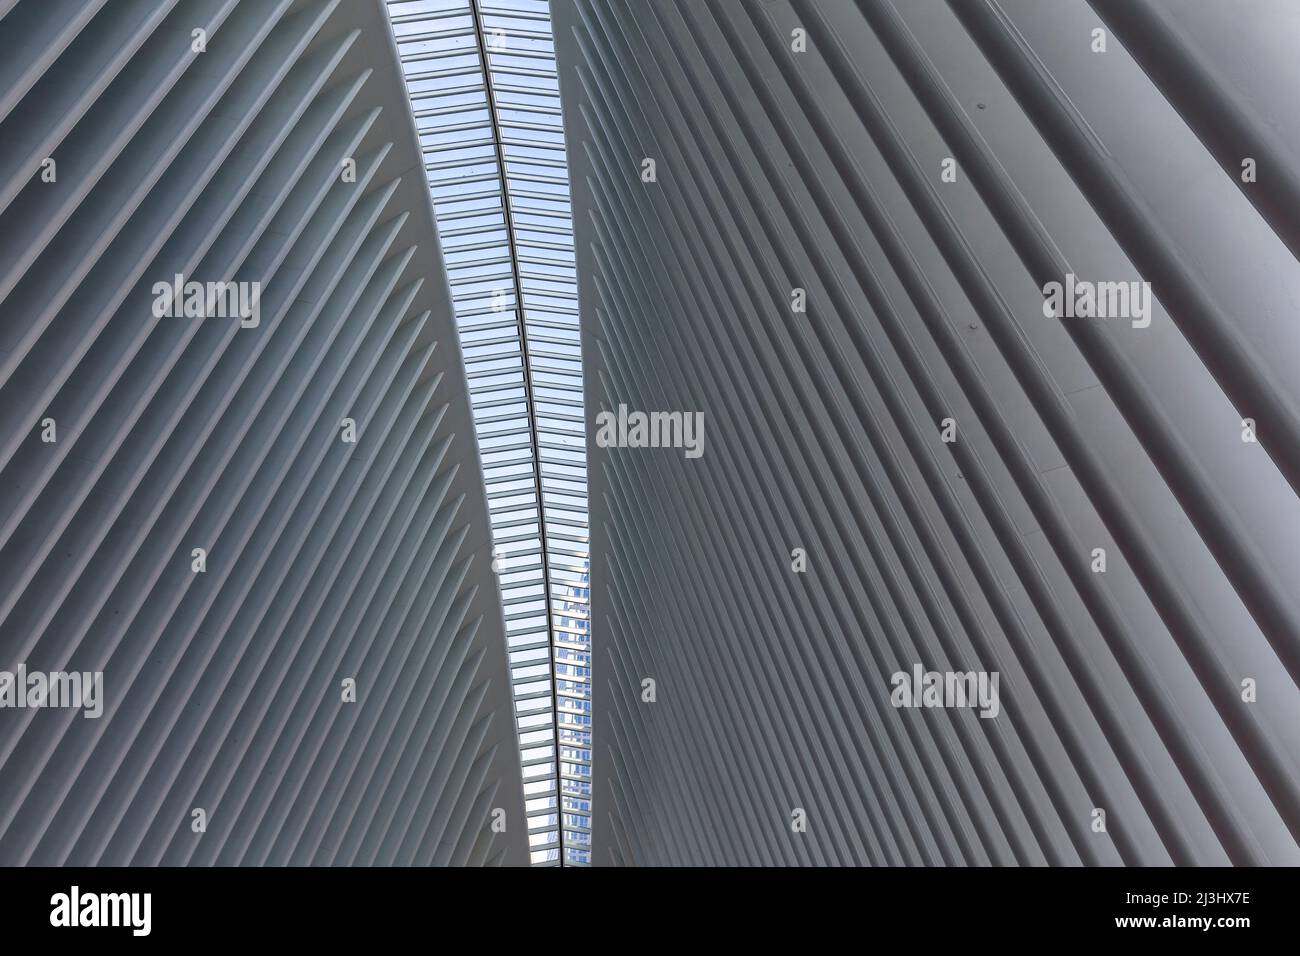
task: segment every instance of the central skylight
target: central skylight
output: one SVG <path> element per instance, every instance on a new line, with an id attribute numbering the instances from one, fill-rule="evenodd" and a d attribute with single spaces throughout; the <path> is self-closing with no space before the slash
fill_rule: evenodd
<path id="1" fill-rule="evenodd" d="M 423 151 L 465 362 L 490 511 L 497 571 L 505 618 L 533 864 L 590 863 L 591 730 L 587 497 L 583 398 L 573 234 L 560 102 L 548 5 L 544 0 L 389 0 L 388 6 Z"/>

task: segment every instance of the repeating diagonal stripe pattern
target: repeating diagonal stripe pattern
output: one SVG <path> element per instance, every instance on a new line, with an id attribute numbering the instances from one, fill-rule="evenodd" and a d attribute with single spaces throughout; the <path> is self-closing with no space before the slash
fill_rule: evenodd
<path id="1" fill-rule="evenodd" d="M 1300 10 L 1285 2 L 1232 5 L 1199 0 L 844 0 L 555 0 L 553 14 L 568 132 L 590 415 L 618 408 L 704 414 L 703 453 L 591 442 L 595 864 L 1294 864 L 1300 861 L 1300 498 L 1296 497 L 1300 355 L 1297 183 L 1300 132 L 1293 101 Z M 925 671 L 999 675 L 1000 709 L 913 705 L 896 691 Z M 1134 300 L 1107 316 L 1089 296 L 1122 287 Z"/>
<path id="2" fill-rule="evenodd" d="M 7 673 L 102 672 L 102 714 L 0 698 L 0 864 L 520 864 L 528 860 L 501 613 L 494 585 L 488 515 L 459 345 L 415 131 L 383 3 L 330 0 L 136 0 L 70 3 L 21 0 L 0 17 L 0 540 L 0 667 Z"/>

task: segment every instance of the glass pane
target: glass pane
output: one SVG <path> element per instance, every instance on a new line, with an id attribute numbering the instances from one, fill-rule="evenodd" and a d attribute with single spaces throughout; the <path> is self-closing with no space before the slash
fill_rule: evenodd
<path id="1" fill-rule="evenodd" d="M 517 728 L 525 761 L 542 746 L 562 744 L 560 774 L 552 760 L 524 767 L 528 829 L 534 865 L 587 865 L 590 860 L 590 785 L 581 779 L 590 776 L 589 557 L 583 396 L 568 175 L 548 4 L 543 0 L 389 0 L 388 5 L 421 142 L 465 361 L 490 510 L 499 587 L 507 624 Z"/>

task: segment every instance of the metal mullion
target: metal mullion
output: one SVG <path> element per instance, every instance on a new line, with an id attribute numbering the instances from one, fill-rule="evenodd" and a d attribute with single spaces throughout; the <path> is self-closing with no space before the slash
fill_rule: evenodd
<path id="1" fill-rule="evenodd" d="M 539 297 L 550 300 L 577 301 L 576 283 L 566 278 L 551 279 L 529 273 L 525 277 L 533 288 L 533 294 Z M 525 227 L 530 231 L 551 231 L 554 227 L 531 227 Z M 537 288 L 536 283 L 552 283 L 557 288 Z M 559 308 L 569 308 L 566 306 L 559 306 L 552 303 L 546 307 Z M 536 240 L 523 240 L 523 244 L 532 245 Z"/>
<path id="2" fill-rule="evenodd" d="M 448 271 L 467 269 L 477 266 L 488 265 L 497 265 L 508 262 L 509 258 L 493 257 L 489 257 L 482 259 L 476 259 L 471 261 L 454 263 L 448 264 Z"/>
<path id="3" fill-rule="evenodd" d="M 454 16 L 466 16 L 469 12 L 465 7 L 453 10 L 417 11 L 403 14 L 389 15 L 393 23 L 402 23 L 419 22 L 442 19 Z"/>
<path id="4" fill-rule="evenodd" d="M 563 201 L 568 202 L 569 198 L 568 194 L 553 194 L 537 192 L 522 189 L 512 192 L 513 196 L 537 200 L 555 202 Z M 567 187 L 567 178 L 563 184 Z"/>
<path id="5" fill-rule="evenodd" d="M 461 150 L 490 145 L 494 141 L 489 134 L 485 137 L 472 138 L 466 137 L 441 143 L 437 145 L 429 145 L 421 144 L 421 150 L 423 155 L 432 155 L 451 150 Z M 468 130 L 489 128 L 480 122 L 475 122 L 454 127 L 445 127 L 445 131 L 456 132 Z M 448 160 L 447 163 L 458 162 L 467 162 L 464 160 Z M 422 132 L 426 135 L 431 132 L 427 130 Z"/>
<path id="6" fill-rule="evenodd" d="M 490 181 L 495 181 L 498 177 L 491 173 L 478 173 L 457 178 L 452 177 L 436 180 L 430 184 L 431 188 L 435 185 L 439 188 L 455 185 Z M 426 163 L 425 168 L 426 174 L 432 171 Z M 452 167 L 441 167 L 445 169 Z"/>
<path id="7" fill-rule="evenodd" d="M 576 318 L 578 314 L 577 309 L 572 307 L 550 304 L 543 306 L 530 306 L 530 311 L 542 314 L 550 314 L 558 316 L 571 316 Z M 529 322 L 544 323 L 548 319 L 530 319 Z"/>
<path id="8" fill-rule="evenodd" d="M 553 338 L 549 336 L 543 331 L 534 331 L 530 333 L 535 341 L 550 345 L 563 346 L 570 344 L 571 340 L 567 339 Z"/>
<path id="9" fill-rule="evenodd" d="M 513 109 L 513 107 L 498 107 L 498 121 L 500 125 L 509 127 L 513 130 L 532 130 L 538 133 L 558 133 L 564 136 L 564 125 L 551 122 L 530 122 L 526 120 L 500 120 L 500 109 Z M 530 143 L 530 146 L 537 146 L 537 143 Z M 563 143 L 558 148 L 563 151 Z"/>
<path id="10" fill-rule="evenodd" d="M 484 248 L 492 248 L 495 246 L 503 246 L 507 244 L 500 239 L 494 239 L 490 242 L 468 242 L 446 251 L 455 252 L 470 252 Z"/>
<path id="11" fill-rule="evenodd" d="M 550 596 L 553 600 L 563 599 L 566 603 L 574 605 L 580 605 L 588 609 L 585 613 L 589 613 L 589 599 L 580 596 L 568 594 L 557 594 L 551 591 Z M 567 584 L 563 586 L 573 589 L 573 585 Z M 578 618 L 581 620 L 590 620 L 587 618 Z"/>
<path id="12" fill-rule="evenodd" d="M 471 348 L 476 349 L 489 346 L 503 345 L 507 344 L 514 345 L 518 340 L 513 336 L 504 336 L 492 338 L 487 338 L 466 340 L 462 335 L 462 352 L 466 351 Z M 490 324 L 486 328 L 491 328 Z M 470 361 L 467 357 L 466 362 Z"/>
<path id="13" fill-rule="evenodd" d="M 512 103 L 498 100 L 496 107 L 498 111 L 509 110 L 517 112 L 535 113 L 546 116 L 552 116 L 558 119 L 562 118 L 562 111 L 558 103 L 553 106 L 544 106 L 528 103 Z M 563 130 L 563 124 L 561 123 L 553 128 Z"/>
<path id="14" fill-rule="evenodd" d="M 585 560 L 588 556 L 587 551 L 578 551 L 561 547 L 551 547 L 547 549 L 547 555 L 566 555 L 580 558 Z"/>
<path id="15" fill-rule="evenodd" d="M 518 489 L 506 489 L 492 490 L 489 483 L 484 483 L 489 485 L 488 490 L 488 497 L 490 501 L 495 498 L 501 498 L 530 493 L 527 489 L 522 490 Z"/>
<path id="16" fill-rule="evenodd" d="M 417 131 L 420 135 L 453 133 L 468 130 L 485 128 L 486 123 L 476 120 L 461 123 L 441 125 L 430 129 L 420 129 L 417 123 Z M 465 144 L 458 144 L 449 148 L 459 148 Z M 422 146 L 422 149 L 427 151 L 429 147 Z M 465 112 L 469 110 L 461 110 Z"/>
<path id="17" fill-rule="evenodd" d="M 546 397 L 545 399 L 548 409 L 544 417 L 546 420 L 558 422 L 586 422 L 582 412 L 576 413 L 568 411 L 568 409 L 584 407 L 584 403 L 575 399 L 555 397 Z"/>
<path id="18" fill-rule="evenodd" d="M 584 436 L 576 432 L 570 431 L 561 431 L 549 426 L 544 427 L 539 423 L 539 434 L 551 439 L 547 446 L 558 450 L 571 449 L 580 451 L 585 449 L 585 443 Z M 577 440 L 574 445 L 567 442 L 560 442 L 561 439 Z M 578 509 L 567 509 L 576 511 Z"/>
<path id="19" fill-rule="evenodd" d="M 580 360 L 573 356 L 560 353 L 547 351 L 548 352 L 535 353 L 537 358 L 560 362 L 571 362 Z M 581 375 L 580 370 L 575 374 Z M 546 343 L 549 344 L 562 344 L 560 343 Z"/>
<path id="20" fill-rule="evenodd" d="M 550 51 L 529 49 L 525 47 L 521 48 L 508 48 L 490 51 L 499 56 L 510 56 L 525 59 L 534 59 L 545 60 L 554 64 L 555 60 L 554 48 Z M 531 37 L 535 39 L 550 39 L 550 37 Z M 494 70 L 499 69 L 493 65 Z"/>
<path id="21" fill-rule="evenodd" d="M 445 203 L 468 202 L 499 197 L 501 195 L 498 188 L 474 193 L 459 195 L 454 198 L 446 198 L 441 201 Z"/>
<path id="22" fill-rule="evenodd" d="M 500 531 L 532 525 L 540 525 L 541 519 L 538 510 L 536 507 L 529 509 L 532 513 L 525 517 L 502 522 L 503 521 L 493 521 L 493 531 Z M 530 597 L 529 600 L 539 600 L 542 598 Z"/>
<path id="23" fill-rule="evenodd" d="M 567 185 L 568 181 L 566 177 L 545 176 L 533 174 L 515 172 L 509 175 L 512 180 L 516 179 L 527 182 L 544 183 L 559 185 Z"/>
<path id="24" fill-rule="evenodd" d="M 572 251 L 572 245 L 566 246 L 558 243 L 554 243 L 546 241 L 535 241 L 529 240 L 527 245 L 542 248 L 563 251 Z"/>
<path id="25" fill-rule="evenodd" d="M 490 68 L 492 76 L 523 77 L 546 79 L 558 79 L 558 73 L 555 68 L 548 70 L 511 66 L 494 66 Z"/>
<path id="26" fill-rule="evenodd" d="M 427 160 L 424 164 L 426 172 L 454 170 L 460 167 L 472 168 L 476 166 L 480 166 L 488 159 L 484 158 L 455 157 L 438 160 Z M 426 156 L 433 156 L 453 150 L 457 150 L 479 148 L 491 145 L 489 139 L 476 142 L 469 141 L 453 144 L 446 144 L 439 146 L 422 147 L 422 153 Z"/>
<path id="27" fill-rule="evenodd" d="M 440 229 L 440 236 L 444 238 L 458 238 L 496 231 L 498 227 L 490 225 L 475 225 L 471 226 L 453 227 L 445 230 Z"/>
<path id="28" fill-rule="evenodd" d="M 582 393 L 582 389 L 581 385 L 575 386 L 570 386 L 551 383 L 546 383 L 543 387 L 559 390 L 560 391 Z M 581 404 L 580 402 L 576 402 L 573 404 Z M 557 401 L 560 399 L 551 399 Z"/>
<path id="29" fill-rule="evenodd" d="M 590 611 L 576 610 L 572 608 L 565 608 L 564 613 L 579 622 L 589 621 L 589 618 L 582 616 Z M 576 628 L 572 625 L 562 625 L 559 632 L 572 635 L 582 638 L 585 633 L 582 628 Z M 555 595 L 551 595 L 551 600 L 560 600 Z"/>
<path id="30" fill-rule="evenodd" d="M 510 680 L 512 688 L 517 685 L 537 682 L 543 680 L 552 681 L 550 668 L 547 666 L 545 674 L 519 677 L 512 676 Z M 516 702 L 520 700 L 535 700 L 540 698 L 530 695 L 523 695 L 515 698 Z M 517 666 L 520 668 L 544 665 L 525 664 Z"/>
<path id="31" fill-rule="evenodd" d="M 574 515 L 575 519 L 569 520 L 580 520 L 587 521 L 589 513 L 588 506 L 585 500 L 582 505 L 574 505 L 557 503 L 553 505 L 553 509 L 556 515 Z"/>
<path id="32" fill-rule="evenodd" d="M 562 139 L 557 143 L 542 139 L 534 139 L 517 137 L 513 135 L 515 131 L 528 131 L 555 132 L 555 128 L 545 129 L 536 129 L 537 124 L 532 124 L 525 121 L 507 121 L 500 118 L 498 110 L 497 117 L 497 124 L 502 133 L 502 141 L 504 145 L 521 147 L 560 153 L 565 154 L 565 147 Z"/>
<path id="33" fill-rule="evenodd" d="M 500 406 L 519 402 L 521 399 L 494 399 L 483 402 L 473 402 L 474 408 L 487 408 Z M 483 389 L 484 394 L 490 391 L 496 391 L 501 389 Z"/>
<path id="34" fill-rule="evenodd" d="M 535 365 L 531 371 L 537 386 L 539 397 L 543 397 L 550 401 L 557 401 L 561 394 L 583 394 L 582 378 L 565 371 L 553 371 L 544 367 Z M 550 379 L 562 379 L 565 381 L 554 381 Z M 575 399 L 574 403 L 581 404 L 579 400 Z"/>
<path id="35" fill-rule="evenodd" d="M 446 86 L 430 91 L 410 91 L 413 115 L 418 119 L 476 109 L 486 109 L 486 103 L 445 102 L 472 93 L 486 93 L 480 76 L 475 81 L 455 86 Z M 431 104 L 445 103 L 445 105 L 432 105 L 416 108 L 414 103 L 418 100 Z"/>
<path id="36" fill-rule="evenodd" d="M 515 452 L 527 449 L 529 452 L 529 456 L 528 460 L 531 460 L 531 443 L 511 443 L 493 447 L 482 452 L 482 455 Z M 498 460 L 494 458 L 489 464 L 492 467 L 499 467 L 512 464 L 519 459 Z"/>
<path id="37" fill-rule="evenodd" d="M 506 509 L 493 515 L 493 530 L 498 533 L 514 528 L 540 524 L 540 514 L 535 504 L 529 504 L 523 507 Z M 545 582 L 538 580 L 522 581 L 511 584 L 508 588 L 503 586 L 501 591 L 512 590 L 524 587 L 544 586 Z M 520 511 L 521 516 L 507 521 L 501 521 L 499 516 L 505 514 L 513 514 Z M 529 600 L 538 600 L 538 596 L 531 596 Z"/>
<path id="38" fill-rule="evenodd" d="M 553 267 L 559 265 L 563 265 L 568 266 L 564 259 L 548 259 L 526 254 L 522 249 L 518 258 L 521 263 L 525 263 L 529 265 L 547 267 L 545 266 Z"/>
<path id="39" fill-rule="evenodd" d="M 576 543 L 582 547 L 578 552 L 566 550 L 562 552 L 556 549 L 552 549 L 550 556 L 563 570 L 572 572 L 583 573 L 586 569 L 582 567 L 582 562 L 588 561 L 589 541 L 585 538 L 581 541 Z"/>
<path id="40" fill-rule="evenodd" d="M 572 324 L 563 324 L 553 320 L 533 317 L 528 319 L 528 325 L 540 328 L 549 329 L 557 331 L 573 331 L 578 327 Z"/>
<path id="41" fill-rule="evenodd" d="M 523 368 L 518 369 L 489 369 L 474 371 L 467 371 L 466 377 L 470 382 L 512 374 L 517 374 L 522 377 L 524 373 Z"/>
<path id="42" fill-rule="evenodd" d="M 500 421 L 504 421 L 517 418 L 516 414 L 512 412 L 507 415 L 493 416 L 477 416 L 478 421 L 489 424 L 494 424 Z M 494 406 L 485 406 L 489 408 Z"/>
<path id="43" fill-rule="evenodd" d="M 505 318 L 498 322 L 487 322 L 476 325 L 471 333 L 477 333 L 510 328 L 514 328 L 516 323 L 513 317 Z M 517 336 L 502 336 L 502 341 L 517 341 Z M 486 341 L 486 339 L 470 339 L 470 344 L 477 344 L 482 341 Z"/>
<path id="44" fill-rule="evenodd" d="M 413 55 L 402 59 L 404 77 L 410 81 L 418 81 L 476 75 L 480 72 L 470 67 L 455 67 L 442 70 L 437 69 L 414 72 L 405 69 L 406 65 L 424 62 L 435 62 L 440 59 L 447 59 L 450 55 L 446 54 L 432 55 Z"/>
<path id="45" fill-rule="evenodd" d="M 536 375 L 562 380 L 567 383 L 571 383 L 579 392 L 582 388 L 582 377 L 580 372 L 573 369 L 571 365 L 571 359 L 554 356 L 535 358 L 533 365 L 533 370 Z M 568 385 L 552 386 L 568 389 Z"/>
<path id="46" fill-rule="evenodd" d="M 573 519 L 565 519 L 554 516 L 549 516 L 546 520 L 561 526 L 586 529 L 587 525 L 585 521 L 580 522 Z"/>
<path id="47" fill-rule="evenodd" d="M 550 454 L 555 454 L 572 453 L 577 458 L 568 463 L 568 467 L 576 467 L 585 462 L 586 458 L 586 446 L 582 444 L 550 441 L 551 442 L 542 442 L 542 446 L 549 454 L 543 455 L 542 459 L 550 463 Z M 558 464 L 565 464 L 563 461 Z"/>
<path id="48" fill-rule="evenodd" d="M 470 209 L 447 213 L 440 213 L 438 217 L 439 221 L 453 221 L 501 212 L 501 206 L 482 209 Z M 496 193 L 482 196 L 484 198 L 496 198 Z M 456 202 L 464 202 L 464 199 L 457 199 Z"/>
<path id="49" fill-rule="evenodd" d="M 483 78 L 479 74 L 470 82 L 465 82 L 455 86 L 441 86 L 436 89 L 424 91 L 410 91 L 413 105 L 416 100 L 428 102 L 432 104 L 441 103 L 472 93 L 484 93 L 483 103 L 448 103 L 444 105 L 432 105 L 412 110 L 417 117 L 425 115 L 437 115 L 479 108 L 486 108 L 486 96 Z M 408 77 L 416 81 L 419 77 Z"/>
<path id="50" fill-rule="evenodd" d="M 524 630 L 511 635 L 510 638 L 529 637 L 537 634 L 544 643 L 537 646 L 543 646 L 549 633 L 546 627 L 543 626 L 532 630 Z M 513 650 L 528 649 L 532 649 L 519 646 L 514 646 Z"/>
<path id="51" fill-rule="evenodd" d="M 553 40 L 552 34 L 548 31 L 542 31 L 513 28 L 499 25 L 496 25 L 489 28 L 491 30 L 504 30 L 507 36 L 512 39 L 516 38 L 534 40 Z M 510 19 L 518 19 L 517 15 L 512 15 Z"/>
<path id="52" fill-rule="evenodd" d="M 549 691 L 543 690 L 514 695 L 514 701 L 517 703 L 525 703 L 544 699 L 549 696 Z M 521 763 L 521 766 L 539 766 L 543 763 L 553 762 L 553 757 L 545 758 L 534 758 L 538 761 L 531 764 Z M 533 779 L 545 779 L 549 774 Z"/>
<path id="53" fill-rule="evenodd" d="M 571 224 L 572 218 L 569 213 L 562 213 L 550 210 L 540 209 L 526 209 L 518 210 L 519 214 L 532 217 L 563 220 Z"/>
<path id="54" fill-rule="evenodd" d="M 479 285 L 486 283 L 503 281 L 507 276 L 506 272 L 497 271 L 465 276 L 461 278 L 457 278 L 453 284 L 453 290 L 455 286 L 465 287 Z M 466 291 L 459 292 L 453 291 L 453 297 L 468 300 L 482 297 L 481 293 Z M 458 265 L 458 269 L 469 271 L 476 267 L 466 263 Z M 478 265 L 500 265 L 489 260 Z"/>
<path id="55" fill-rule="evenodd" d="M 522 20 L 549 21 L 550 17 L 549 13 L 483 6 L 471 2 L 471 7 L 474 11 L 475 16 L 482 22 L 482 18 L 492 16 L 505 17 Z"/>
<path id="56" fill-rule="evenodd" d="M 558 91 L 540 87 L 497 82 L 494 87 L 501 94 L 535 97 L 542 100 L 558 101 Z"/>
<path id="57" fill-rule="evenodd" d="M 537 232 L 549 234 L 569 235 L 571 230 L 553 226 L 527 223 L 517 225 L 518 228 L 524 231 Z"/>
<path id="58" fill-rule="evenodd" d="M 462 27 L 449 27 L 449 28 L 422 33 L 404 34 L 400 38 L 395 35 L 394 39 L 400 49 L 402 44 L 413 42 L 426 42 L 430 40 L 447 39 L 462 37 L 470 37 L 473 33 L 472 28 L 468 30 Z M 429 19 L 423 15 L 413 19 L 400 21 L 395 18 L 393 20 L 394 24 L 401 22 L 409 23 Z M 462 11 L 455 16 L 465 16 Z"/>
<path id="59" fill-rule="evenodd" d="M 476 365 L 471 374 L 475 377 L 481 378 L 487 375 L 498 375 L 498 373 L 509 372 L 518 367 L 520 362 L 519 352 L 503 352 L 497 351 L 490 354 L 469 356 L 464 359 L 465 367 Z M 503 364 L 496 368 L 485 368 L 488 363 L 512 363 L 510 364 Z"/>
<path id="60" fill-rule="evenodd" d="M 546 763 L 557 762 L 557 758 L 553 755 L 541 757 L 521 759 L 521 766 L 539 766 Z"/>
<path id="61" fill-rule="evenodd" d="M 446 115 L 478 109 L 487 109 L 486 103 L 482 104 L 471 104 L 457 103 L 444 106 L 432 107 L 417 110 L 413 109 L 413 113 L 417 119 Z M 461 89 L 460 93 L 472 92 L 483 88 L 481 83 L 473 86 Z M 428 94 L 427 98 L 443 98 L 449 95 L 440 91 L 436 93 Z"/>
<path id="62" fill-rule="evenodd" d="M 497 544 L 508 545 L 516 545 L 527 544 L 531 541 L 536 541 L 538 537 L 541 537 L 541 528 L 542 522 L 538 522 L 538 527 L 537 531 L 531 531 L 523 535 L 494 535 L 493 539 Z M 545 551 L 542 552 L 543 558 L 545 560 Z"/>
<path id="63" fill-rule="evenodd" d="M 550 646 L 549 639 L 549 635 L 543 632 L 540 641 L 525 645 L 520 645 L 509 648 L 511 653 L 543 649 L 548 649 Z M 568 662 L 559 662 L 563 664 Z"/>
<path id="64" fill-rule="evenodd" d="M 572 355 L 548 350 L 548 351 L 536 355 L 535 367 L 540 368 L 544 366 L 555 375 L 570 375 L 581 379 L 580 369 L 574 370 L 573 363 L 577 362 L 578 358 Z M 564 347 L 563 343 L 546 343 L 553 346 Z"/>
<path id="65" fill-rule="evenodd" d="M 568 163 L 564 160 L 555 160 L 538 157 L 519 157 L 506 154 L 505 161 L 509 164 L 517 164 L 530 165 L 545 168 L 565 169 Z M 515 142 L 508 142 L 503 145 L 531 148 L 537 148 L 536 144 Z"/>
<path id="66" fill-rule="evenodd" d="M 492 145 L 492 139 L 476 140 L 438 146 L 420 147 L 425 155 L 434 155 L 449 150 L 468 149 Z M 469 166 L 480 165 L 484 160 L 469 159 L 457 157 L 458 158 L 425 163 L 426 171 L 453 169 L 459 166 Z"/>

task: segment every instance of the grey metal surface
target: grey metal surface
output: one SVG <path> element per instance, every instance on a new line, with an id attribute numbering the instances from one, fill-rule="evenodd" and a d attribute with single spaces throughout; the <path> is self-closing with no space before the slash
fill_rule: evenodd
<path id="1" fill-rule="evenodd" d="M 502 617 L 493 576 L 487 510 L 462 361 L 424 171 L 392 35 L 380 0 L 123 0 L 75 4 L 22 0 L 0 17 L 0 523 L 0 669 L 104 671 L 103 716 L 56 708 L 0 708 L 0 864 L 525 864 L 528 856 Z M 260 283 L 260 323 L 248 328 L 232 317 L 155 315 L 155 284 L 180 273 L 188 280 Z M 53 182 L 41 177 L 46 156 L 55 159 Z M 345 699 L 344 680 L 356 681 L 356 702 Z M 193 30 L 205 30 L 206 49 L 196 51 Z"/>
<path id="2" fill-rule="evenodd" d="M 1285 2 L 1018 0 L 558 0 L 552 5 L 570 154 L 589 416 L 618 407 L 705 413 L 705 452 L 590 445 L 593 655 L 595 864 L 1199 864 L 1300 862 L 1300 500 L 1296 493 L 1300 388 L 1300 268 L 1295 255 L 1300 128 L 1294 104 L 1300 8 Z M 925 670 L 999 673 L 1001 713 L 983 720 L 969 707 L 892 707 L 892 674 Z M 1094 282 L 1151 282 L 1151 322 L 1045 315 L 1045 285 L 1070 273 Z M 793 289 L 806 290 L 806 313 L 792 310 Z M 643 159 L 656 159 L 656 181 L 642 181 Z M 793 549 L 806 551 L 807 572 L 793 571 Z M 1257 180 L 1242 179 L 1244 159 L 1256 159 Z"/>

